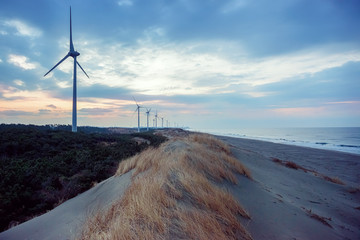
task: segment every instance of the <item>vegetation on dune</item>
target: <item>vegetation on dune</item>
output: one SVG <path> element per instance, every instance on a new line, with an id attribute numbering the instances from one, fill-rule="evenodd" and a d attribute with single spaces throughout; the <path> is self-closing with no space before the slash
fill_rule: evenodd
<path id="1" fill-rule="evenodd" d="M 305 211 L 307 214 L 307 215 L 316 220 L 331 228 L 333 228 L 329 223 L 329 221 L 332 221 L 332 219 L 328 217 L 324 217 L 314 213 L 311 209 L 307 209 L 303 207 L 302 207 Z"/>
<path id="2" fill-rule="evenodd" d="M 113 175 L 116 171 L 121 160 L 132 156 L 148 147 L 147 143 L 138 144 L 133 138 L 140 137 L 149 141 L 151 146 L 157 146 L 166 139 L 151 133 L 123 134 L 110 133 L 106 128 L 79 128 L 78 134 L 67 131 L 68 126 L 60 126 L 55 130 L 48 126 L 10 125 L 1 124 L 0 130 L 0 231 L 5 230 L 11 224 L 22 222 L 53 208 L 62 202 L 90 188 L 95 184 Z"/>
<path id="3" fill-rule="evenodd" d="M 120 163 L 117 175 L 121 175 L 132 170 L 132 182 L 122 197 L 107 209 L 101 209 L 85 223 L 80 239 L 182 239 L 253 239 L 240 222 L 240 218 L 250 219 L 249 215 L 226 189 L 220 187 L 220 183 L 226 181 L 231 184 L 237 184 L 238 179 L 236 175 L 241 174 L 251 178 L 250 173 L 238 160 L 231 156 L 229 147 L 217 139 L 209 135 L 197 134 L 181 138 L 177 137 L 164 143 L 158 148 L 150 148 Z"/>
<path id="4" fill-rule="evenodd" d="M 298 169 L 302 170 L 306 173 L 309 172 L 313 174 L 314 174 L 314 176 L 320 177 L 327 181 L 337 184 L 341 185 L 345 185 L 345 184 L 342 180 L 337 177 L 330 177 L 323 174 L 319 173 L 316 171 L 305 168 L 293 162 L 289 161 L 284 161 L 277 158 L 272 158 L 272 161 L 280 165 L 293 169 L 298 170 Z"/>

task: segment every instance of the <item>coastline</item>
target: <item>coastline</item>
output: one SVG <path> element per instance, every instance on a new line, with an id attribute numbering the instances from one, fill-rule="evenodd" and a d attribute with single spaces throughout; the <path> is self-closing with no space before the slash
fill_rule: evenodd
<path id="1" fill-rule="evenodd" d="M 252 139 L 231 137 L 215 135 L 215 136 L 224 141 L 231 146 L 240 149 L 244 149 L 258 154 L 268 159 L 275 158 L 283 160 L 289 160 L 300 165 L 327 175 L 340 178 L 350 185 L 360 185 L 360 155 L 332 150 L 319 149 L 310 147 L 298 146 Z M 335 161 L 337 165 L 334 165 Z"/>
<path id="2" fill-rule="evenodd" d="M 243 129 L 225 130 L 227 129 L 219 130 L 197 130 L 194 132 L 202 132 L 212 134 L 218 136 L 222 136 L 246 139 L 256 140 L 282 144 L 293 146 L 308 147 L 317 149 L 335 151 L 355 154 L 360 156 L 360 127 L 336 127 L 330 128 L 324 127 L 322 128 L 277 128 Z"/>
<path id="3" fill-rule="evenodd" d="M 359 239 L 360 233 L 360 165 L 359 156 L 340 152 L 301 147 L 256 140 L 219 136 L 214 136 L 229 145 L 233 156 L 250 170 L 252 179 L 237 174 L 238 184 L 224 181 L 217 184 L 232 194 L 250 215 L 250 219 L 243 218 L 239 219 L 254 239 Z M 58 239 L 73 238 L 81 231 L 76 227 L 83 223 L 84 219 L 91 212 L 104 208 L 99 193 L 100 186 L 104 197 L 111 192 L 118 191 L 111 180 L 106 180 L 110 185 L 101 184 L 78 196 L 62 204 L 58 208 L 0 234 L 0 239 L 7 240 L 16 239 L 20 236 L 26 236 L 26 239 L 50 239 Z M 330 177 L 339 177 L 345 184 L 338 184 L 328 181 L 312 172 L 287 167 L 274 162 L 273 159 L 293 162 L 302 167 Z M 131 178 L 129 174 L 123 180 L 118 177 L 113 177 L 123 192 L 128 188 Z M 116 197 L 106 198 L 106 206 L 112 201 L 116 201 Z M 181 145 L 177 145 L 172 151 L 178 151 Z M 113 196 L 122 196 L 119 192 Z M 47 228 L 42 226 L 45 221 Z"/>

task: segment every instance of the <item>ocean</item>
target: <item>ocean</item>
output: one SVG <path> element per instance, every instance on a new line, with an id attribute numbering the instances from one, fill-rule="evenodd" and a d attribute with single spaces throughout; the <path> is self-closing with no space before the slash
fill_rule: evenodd
<path id="1" fill-rule="evenodd" d="M 194 131 L 204 132 L 216 135 L 252 139 L 284 144 L 308 147 L 320 149 L 332 150 L 356 154 L 360 156 L 360 127 L 338 127 L 334 128 L 261 128 L 253 129 L 249 128 L 241 129 L 216 129 L 204 129 L 200 130 L 192 129 Z"/>

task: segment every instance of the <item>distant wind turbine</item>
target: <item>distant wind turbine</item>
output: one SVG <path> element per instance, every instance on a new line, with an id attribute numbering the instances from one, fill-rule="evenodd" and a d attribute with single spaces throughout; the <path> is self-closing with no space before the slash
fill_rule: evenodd
<path id="1" fill-rule="evenodd" d="M 164 117 L 161 117 L 162 123 L 162 129 L 163 127 Z"/>
<path id="2" fill-rule="evenodd" d="M 77 89 L 76 74 L 77 64 L 88 78 L 90 77 L 87 74 L 76 59 L 80 54 L 80 53 L 75 50 L 74 49 L 72 38 L 72 31 L 71 10 L 71 6 L 70 8 L 70 49 L 67 55 L 45 74 L 44 77 L 48 74 L 70 56 L 73 57 L 74 61 L 73 80 L 73 99 L 72 120 L 72 132 L 77 132 Z"/>
<path id="3" fill-rule="evenodd" d="M 155 120 L 155 127 L 157 130 L 157 122 L 158 114 L 157 116 L 157 111 L 156 109 Z"/>
<path id="4" fill-rule="evenodd" d="M 138 132 L 140 132 L 140 108 L 144 108 L 138 104 L 134 97 L 133 98 L 137 106 L 136 110 L 134 110 L 138 112 Z"/>
<path id="5" fill-rule="evenodd" d="M 150 107 L 150 109 L 146 109 L 147 111 L 146 110 L 147 118 L 147 131 L 149 131 L 149 116 L 151 109 Z"/>

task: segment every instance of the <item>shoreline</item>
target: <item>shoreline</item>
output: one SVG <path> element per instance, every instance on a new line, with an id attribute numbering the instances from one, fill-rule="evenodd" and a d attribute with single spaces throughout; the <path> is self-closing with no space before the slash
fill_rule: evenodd
<path id="1" fill-rule="evenodd" d="M 274 140 L 268 139 L 263 139 L 259 137 L 255 137 L 245 136 L 244 137 L 240 136 L 236 136 L 228 134 L 212 134 L 212 135 L 220 137 L 226 137 L 237 138 L 242 139 L 259 141 L 272 143 L 277 144 L 281 144 L 289 146 L 293 146 L 305 148 L 309 148 L 319 150 L 331 151 L 341 153 L 353 155 L 360 157 L 360 153 L 347 151 L 339 149 L 335 149 L 330 147 L 328 148 L 319 146 L 326 146 L 327 144 L 318 143 L 312 144 L 314 143 L 304 144 L 298 144 L 291 141 Z"/>
<path id="2" fill-rule="evenodd" d="M 231 145 L 230 146 L 239 144 L 243 148 L 257 153 L 269 159 L 276 158 L 283 160 L 289 160 L 314 170 L 330 175 L 338 174 L 343 176 L 344 180 L 351 185 L 360 185 L 360 155 L 334 150 L 323 149 L 279 143 L 254 139 L 231 137 L 229 136 L 213 135 Z M 331 164 L 336 160 L 340 165 L 339 169 L 335 169 L 331 168 Z M 348 165 L 353 166 L 351 169 L 348 169 Z"/>
<path id="3" fill-rule="evenodd" d="M 230 132 L 226 130 L 192 130 L 195 132 L 206 133 L 218 136 L 222 136 L 229 137 L 246 139 L 264 141 L 274 143 L 284 144 L 292 146 L 296 146 L 313 148 L 317 149 L 334 151 L 353 154 L 360 156 L 360 127 L 354 127 L 359 132 L 354 135 L 348 136 L 342 136 L 325 134 L 325 135 L 321 132 L 317 133 L 316 131 L 323 130 L 328 128 L 280 128 L 260 129 L 255 131 L 254 129 L 244 129 L 244 132 L 239 132 L 238 130 L 234 130 L 234 132 Z M 304 134 L 302 134 L 301 130 L 307 131 L 311 130 L 315 130 L 315 135 L 320 135 L 319 139 L 314 138 L 314 136 L 310 136 L 308 132 Z M 358 143 L 354 143 L 353 141 L 347 142 L 340 142 L 344 140 L 340 137 L 345 137 L 349 139 L 353 138 L 358 139 Z M 329 128 L 333 130 L 336 129 L 353 129 L 351 128 L 344 128 Z M 262 130 L 266 131 L 263 135 L 258 133 Z M 298 135 L 305 135 L 301 137 Z M 330 137 L 332 139 L 325 139 Z"/>

